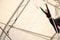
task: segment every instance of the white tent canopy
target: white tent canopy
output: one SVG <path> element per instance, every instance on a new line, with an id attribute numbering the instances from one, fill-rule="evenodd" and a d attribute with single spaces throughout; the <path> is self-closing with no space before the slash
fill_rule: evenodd
<path id="1" fill-rule="evenodd" d="M 41 6 L 43 9 L 46 9 L 45 4 L 46 3 L 41 0 L 30 0 L 28 4 L 19 17 L 13 26 L 17 28 L 15 29 L 16 28 L 11 28 L 9 32 L 9 36 L 12 40 L 46 40 L 51 38 L 48 38 L 48 37 L 52 37 L 55 33 L 53 26 L 51 25 L 48 19 L 45 15 L 40 9 L 39 7 Z M 0 25 L 2 28 L 3 29 L 4 29 L 5 25 L 6 25 L 10 18 L 13 14 L 17 7 L 18 7 L 22 0 L 0 0 L 0 23 L 1 21 Z M 29 0 L 24 0 L 23 4 L 21 6 L 18 11 L 17 11 L 15 15 L 12 19 L 8 25 L 12 25 L 12 24 L 17 16 L 18 16 L 21 11 L 25 6 L 28 1 Z M 50 10 L 52 17 L 55 18 L 55 7 L 54 7 L 47 3 L 48 6 Z M 47 36 L 49 36 L 47 37 L 41 38 L 44 36 L 41 37 L 40 34 Z M 11 26 L 7 26 L 6 30 L 4 30 L 6 32 L 9 28 Z M 6 36 L 5 40 L 9 40 L 10 39 Z M 2 35 L 2 40 L 3 40 L 3 39 L 5 35 Z M 0 35 L 2 32 L 2 30 L 0 30 Z M 50 2 L 52 1 L 50 0 L 49 0 Z M 53 0 L 52 3 L 54 2 L 55 3 Z M 19 28 L 18 30 L 16 29 Z M 2 25 L 2 23 L 3 23 L 3 24 Z M 22 30 L 23 29 L 25 30 Z M 27 31 L 26 32 L 26 30 L 27 30 Z M 47 39 L 45 39 L 45 38 L 46 38 Z"/>

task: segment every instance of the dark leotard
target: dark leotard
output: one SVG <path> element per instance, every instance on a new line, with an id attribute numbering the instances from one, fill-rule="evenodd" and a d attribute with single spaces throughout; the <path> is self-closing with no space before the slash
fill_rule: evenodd
<path id="1" fill-rule="evenodd" d="M 51 18 L 51 15 L 47 5 L 46 3 L 47 10 L 48 12 L 47 14 L 40 6 L 41 9 L 46 15 L 53 27 L 55 31 L 59 33 L 59 27 L 58 29 L 57 25 L 60 24 L 60 18 L 55 19 Z M 54 22 L 53 23 L 53 21 L 54 21 Z M 55 24 L 54 25 L 54 23 L 55 23 Z M 57 29 L 57 30 L 56 31 L 56 29 Z"/>

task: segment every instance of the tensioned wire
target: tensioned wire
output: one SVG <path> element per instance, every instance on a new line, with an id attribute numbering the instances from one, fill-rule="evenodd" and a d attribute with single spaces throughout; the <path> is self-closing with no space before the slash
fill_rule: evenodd
<path id="1" fill-rule="evenodd" d="M 20 28 L 15 27 L 11 25 L 8 25 L 9 26 L 18 30 L 26 32 L 30 34 L 32 34 L 36 36 L 41 37 L 41 38 L 49 40 L 50 39 L 47 39 L 52 37 L 41 34 L 30 31 Z M 2 24 L 6 25 L 5 23 L 0 22 Z"/>
<path id="2" fill-rule="evenodd" d="M 28 0 L 24 7 L 19 14 L 15 19 L 13 23 L 12 22 L 12 26 L 16 23 L 17 19 L 18 19 L 26 7 L 30 1 L 31 0 Z M 10 30 L 12 27 L 10 27 L 7 32 L 7 34 L 8 34 Z M 6 36 L 2 39 L 4 40 Z"/>
<path id="3" fill-rule="evenodd" d="M 4 31 L 5 30 L 12 19 L 18 10 L 21 6 L 24 1 L 25 0 L 22 0 L 18 7 L 16 9 L 13 14 L 10 18 L 7 23 L 4 27 Z M 1 40 L 1 38 L 3 34 L 3 31 L 0 36 L 0 40 Z"/>

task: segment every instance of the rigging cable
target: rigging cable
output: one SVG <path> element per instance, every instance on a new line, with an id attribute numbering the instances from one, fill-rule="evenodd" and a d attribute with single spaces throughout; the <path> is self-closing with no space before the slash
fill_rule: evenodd
<path id="1" fill-rule="evenodd" d="M 15 27 L 11 25 L 8 25 L 9 26 L 18 30 L 26 32 L 30 34 L 32 34 L 36 36 L 40 37 L 44 39 L 51 38 L 52 37 L 41 34 L 33 32 L 20 28 Z M 5 23 L 0 22 L 2 24 L 6 25 Z M 45 38 L 45 37 L 46 37 L 47 38 Z"/>
<path id="2" fill-rule="evenodd" d="M 25 0 L 22 0 L 22 1 L 14 12 L 13 14 L 8 21 L 4 28 L 4 31 L 6 29 L 11 20 L 14 16 L 18 10 L 21 6 L 24 1 Z M 1 40 L 1 38 L 3 34 L 3 31 L 0 36 L 0 40 Z"/>
<path id="3" fill-rule="evenodd" d="M 8 34 L 7 36 L 7 34 L 1 27 L 0 25 L 0 28 L 10 40 L 12 40 L 9 36 Z"/>
<path id="4" fill-rule="evenodd" d="M 26 4 L 19 14 L 16 18 L 12 24 L 12 26 L 13 26 L 22 13 L 30 1 L 31 0 L 28 0 Z M 10 30 L 12 27 L 10 27 L 7 32 L 7 34 L 8 34 Z M 5 37 L 2 39 L 5 39 L 6 35 Z"/>

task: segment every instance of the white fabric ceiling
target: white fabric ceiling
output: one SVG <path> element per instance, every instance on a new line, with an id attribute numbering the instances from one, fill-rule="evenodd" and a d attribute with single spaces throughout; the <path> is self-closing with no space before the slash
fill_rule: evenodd
<path id="1" fill-rule="evenodd" d="M 54 34 L 56 32 L 54 30 L 48 19 L 43 12 L 40 10 L 40 8 L 39 8 L 41 6 L 43 9 L 46 9 L 45 5 L 44 5 L 45 2 L 42 1 L 42 0 L 30 0 L 30 2 L 28 3 L 27 7 L 24 10 L 14 25 L 13 25 L 14 27 L 21 28 L 21 29 L 28 30 L 28 31 L 31 31 L 35 33 L 41 34 L 52 37 Z M 19 4 L 22 0 L 0 0 L 0 22 L 5 23 L 6 24 L 14 12 L 15 11 Z M 39 37 L 35 35 L 33 35 L 29 33 L 27 33 L 23 31 L 19 31 L 19 30 L 13 28 L 10 30 L 9 35 L 12 38 L 12 40 L 46 40 L 46 39 L 44 39 L 39 36 Z M 22 10 L 28 0 L 25 0 L 22 6 L 21 6 L 21 8 L 19 8 L 19 10 L 17 11 L 16 15 L 13 18 L 10 23 L 8 24 L 11 25 L 16 17 L 20 12 Z M 52 17 L 54 18 L 55 17 L 55 8 L 54 7 L 48 4 L 48 6 L 51 12 L 51 13 L 54 13 L 52 14 L 53 15 Z M 0 23 L 0 26 L 3 28 L 4 28 L 5 25 Z M 10 40 L 7 37 L 6 40 Z M 9 26 L 8 27 L 7 29 L 9 28 Z M 48 39 L 50 39 L 49 37 Z M 54 1 L 51 1 L 54 2 Z M 0 33 L 2 33 L 0 32 Z M 1 31 L 1 30 L 0 30 Z M 3 35 L 4 36 L 4 35 Z"/>

